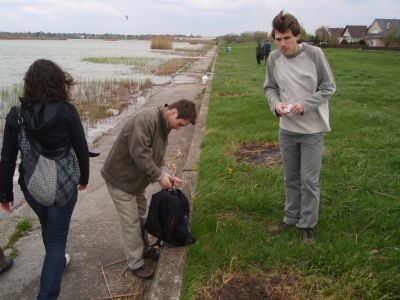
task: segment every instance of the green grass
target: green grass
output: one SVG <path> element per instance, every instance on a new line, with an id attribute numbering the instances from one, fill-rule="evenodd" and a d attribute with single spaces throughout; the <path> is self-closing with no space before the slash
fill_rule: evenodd
<path id="1" fill-rule="evenodd" d="M 15 258 L 19 253 L 18 249 L 15 247 L 15 243 L 27 232 L 31 230 L 33 225 L 31 220 L 27 219 L 23 219 L 23 220 L 19 222 L 16 226 L 15 230 L 9 238 L 8 242 L 4 249 L 12 249 L 11 254 L 11 256 Z"/>
<path id="2" fill-rule="evenodd" d="M 219 49 L 209 106 L 207 128 L 201 148 L 199 175 L 192 217 L 192 231 L 198 241 L 189 248 L 185 269 L 182 299 L 202 299 L 202 289 L 215 282 L 215 278 L 226 272 L 292 272 L 298 275 L 300 290 L 297 297 L 303 299 L 331 297 L 335 299 L 400 299 L 400 108 L 400 52 L 386 52 L 339 49 L 324 49 L 333 71 L 337 86 L 337 91 L 330 101 L 331 125 L 333 131 L 326 135 L 321 180 L 321 201 L 316 246 L 311 248 L 303 245 L 299 234 L 296 230 L 272 237 L 266 230 L 267 226 L 282 219 L 284 203 L 283 174 L 281 167 L 265 168 L 250 164 L 238 164 L 231 154 L 236 145 L 247 142 L 277 142 L 278 122 L 269 110 L 262 88 L 265 75 L 264 66 L 256 64 L 254 44 L 232 45 L 232 53 L 225 53 L 223 46 Z"/>

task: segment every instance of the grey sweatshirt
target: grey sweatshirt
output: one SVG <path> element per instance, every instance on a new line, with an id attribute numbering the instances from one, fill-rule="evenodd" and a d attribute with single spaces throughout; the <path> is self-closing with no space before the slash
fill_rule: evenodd
<path id="1" fill-rule="evenodd" d="M 332 96 L 336 89 L 335 83 L 330 66 L 325 56 L 320 48 L 305 44 L 302 44 L 298 52 L 293 56 L 284 56 L 279 49 L 272 52 L 268 59 L 268 66 L 264 86 L 264 90 L 268 99 L 271 111 L 276 114 L 275 107 L 278 102 L 282 102 L 286 104 L 292 104 L 299 101 L 302 104 L 304 112 L 301 116 L 290 113 L 284 117 L 280 117 L 280 128 L 293 132 L 305 134 L 310 134 L 320 132 L 327 132 L 331 130 L 329 123 L 329 114 L 328 101 L 330 96 Z"/>

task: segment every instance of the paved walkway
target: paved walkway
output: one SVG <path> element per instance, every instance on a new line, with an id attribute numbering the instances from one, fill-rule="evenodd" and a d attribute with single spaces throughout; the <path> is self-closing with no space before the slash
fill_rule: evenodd
<path id="1" fill-rule="evenodd" d="M 61 293 L 59 299 L 63 300 L 98 299 L 118 299 L 113 296 L 133 293 L 132 288 L 126 290 L 126 280 L 121 277 L 121 271 L 125 267 L 119 221 L 115 209 L 100 173 L 102 165 L 116 137 L 120 131 L 124 120 L 123 120 L 103 136 L 93 146 L 102 153 L 99 157 L 91 160 L 89 185 L 85 191 L 81 192 L 72 219 L 67 249 L 72 256 L 72 261 L 63 277 Z M 173 131 L 170 135 L 166 159 L 176 171 L 177 176 L 184 179 L 183 190 L 190 200 L 195 187 L 201 138 L 207 113 L 209 92 L 211 79 L 206 86 L 201 83 L 201 78 L 215 59 L 216 47 L 213 47 L 205 56 L 197 61 L 187 70 L 180 74 L 196 78 L 196 83 L 180 83 L 176 81 L 168 85 L 157 88 L 157 92 L 143 105 L 147 106 L 160 105 L 184 98 L 201 102 L 199 118 L 196 126 L 183 127 L 179 132 Z M 35 299 L 39 283 L 41 267 L 44 256 L 44 252 L 38 220 L 28 205 L 24 203 L 10 215 L 0 221 L 0 245 L 4 246 L 15 227 L 22 219 L 27 218 L 34 220 L 34 229 L 16 243 L 19 254 L 12 269 L 0 276 L 0 299 L 9 300 Z M 162 249 L 155 277 L 152 281 L 137 282 L 138 292 L 144 288 L 144 299 L 179 299 L 182 280 L 182 269 L 185 258 L 185 248 L 170 248 L 166 247 Z M 153 184 L 146 191 L 148 198 L 161 187 L 157 184 Z M 129 285 L 137 279 L 128 278 Z M 124 299 L 136 299 L 132 295 Z"/>

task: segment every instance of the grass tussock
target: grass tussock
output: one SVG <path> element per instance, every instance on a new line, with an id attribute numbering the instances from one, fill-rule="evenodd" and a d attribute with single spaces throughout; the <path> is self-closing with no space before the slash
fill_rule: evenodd
<path id="1" fill-rule="evenodd" d="M 243 145 L 249 142 L 278 143 L 278 120 L 270 111 L 262 88 L 265 77 L 265 68 L 256 64 L 253 44 L 234 44 L 232 53 L 225 53 L 223 47 L 219 48 L 210 97 L 206 131 L 202 143 L 198 178 L 192 216 L 192 231 L 198 242 L 189 247 L 183 282 L 182 299 L 194 299 L 218 272 L 227 268 L 235 257 L 235 271 L 245 273 L 262 273 L 267 268 L 280 273 L 282 269 L 295 270 L 300 277 L 297 295 L 299 299 L 397 299 L 400 294 L 400 274 L 397 269 L 400 264 L 400 230 L 398 225 L 400 209 L 400 122 L 398 104 L 400 100 L 400 68 L 400 53 L 393 51 L 365 51 L 342 49 L 323 49 L 332 68 L 338 90 L 330 100 L 331 132 L 325 135 L 323 163 L 320 181 L 321 193 L 319 220 L 316 230 L 317 244 L 313 247 L 306 247 L 302 241 L 300 233 L 296 229 L 274 236 L 267 232 L 268 226 L 282 220 L 285 201 L 283 167 L 265 168 L 251 162 L 238 162 L 231 154 L 233 145 Z"/>
<path id="2" fill-rule="evenodd" d="M 15 243 L 28 232 L 32 229 L 33 225 L 32 221 L 28 219 L 24 219 L 17 224 L 15 229 L 11 236 L 10 236 L 7 244 L 4 248 L 4 250 L 7 249 L 11 249 L 11 256 L 15 258 L 19 253 L 18 249 L 15 247 Z"/>
<path id="3" fill-rule="evenodd" d="M 173 47 L 172 45 L 173 39 L 171 36 L 165 35 L 159 35 L 161 36 L 156 36 L 151 39 L 151 49 L 164 49 L 162 50 L 172 49 Z"/>

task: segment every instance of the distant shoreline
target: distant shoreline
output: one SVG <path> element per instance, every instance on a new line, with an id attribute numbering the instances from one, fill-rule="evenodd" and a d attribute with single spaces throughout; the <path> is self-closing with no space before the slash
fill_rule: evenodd
<path id="1" fill-rule="evenodd" d="M 53 37 L 27 37 L 9 36 L 0 36 L 0 40 L 67 40 L 67 38 Z"/>

